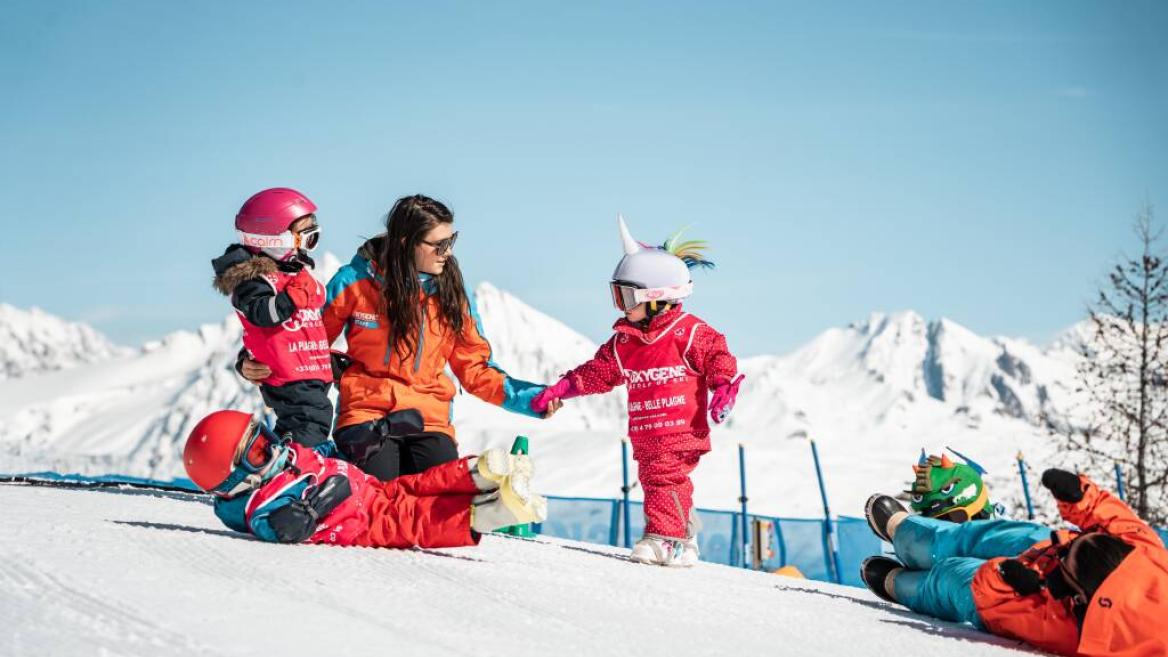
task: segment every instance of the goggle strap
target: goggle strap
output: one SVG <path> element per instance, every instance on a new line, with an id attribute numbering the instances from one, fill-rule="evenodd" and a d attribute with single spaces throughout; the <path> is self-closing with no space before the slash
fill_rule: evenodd
<path id="1" fill-rule="evenodd" d="M 319 243 L 320 227 L 315 227 L 298 233 L 286 231 L 277 235 L 267 235 L 250 233 L 240 230 L 236 231 L 238 242 L 247 247 L 261 249 L 285 249 L 289 250 L 298 249 L 309 251 L 314 250 Z"/>

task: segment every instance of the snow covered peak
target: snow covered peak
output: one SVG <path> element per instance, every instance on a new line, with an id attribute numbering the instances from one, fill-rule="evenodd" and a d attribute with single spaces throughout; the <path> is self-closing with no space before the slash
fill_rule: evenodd
<path id="1" fill-rule="evenodd" d="M 535 309 L 511 294 L 483 281 L 474 290 L 473 299 L 482 323 L 482 329 L 492 348 L 492 360 L 513 377 L 540 384 L 553 384 L 564 374 L 592 357 L 598 346 L 561 322 Z M 622 425 L 624 397 L 622 390 L 613 395 L 583 398 L 565 408 L 555 420 L 556 425 L 580 430 L 617 429 Z M 456 420 L 466 419 L 468 424 L 481 428 L 479 435 L 505 428 L 534 429 L 536 420 L 528 420 L 487 407 L 473 399 L 464 404 L 460 400 L 455 406 Z"/>
<path id="2" fill-rule="evenodd" d="M 559 321 L 533 308 L 508 292 L 498 289 L 488 282 L 482 282 L 474 289 L 474 302 L 482 320 L 484 332 L 492 346 L 493 358 L 513 376 L 544 382 L 557 378 L 593 355 L 597 345 Z"/>
<path id="3" fill-rule="evenodd" d="M 26 311 L 0 302 L 0 380 L 17 378 L 40 372 L 66 369 L 85 363 L 96 363 L 127 352 L 125 349 L 115 346 L 104 336 L 86 324 L 67 321 L 34 307 Z"/>
<path id="4" fill-rule="evenodd" d="M 789 356 L 749 363 L 750 368 L 772 369 L 779 373 L 769 378 L 787 383 L 801 379 L 815 385 L 868 391 L 884 390 L 878 405 L 867 410 L 882 418 L 898 407 L 927 400 L 943 403 L 975 425 L 985 414 L 1002 414 L 1034 424 L 1045 415 L 1056 413 L 1052 399 L 1065 402 L 1073 371 L 1073 361 L 1064 350 L 1042 350 L 1022 340 L 983 337 L 947 318 L 929 321 L 912 311 L 892 313 L 874 313 L 865 321 L 826 331 Z"/>

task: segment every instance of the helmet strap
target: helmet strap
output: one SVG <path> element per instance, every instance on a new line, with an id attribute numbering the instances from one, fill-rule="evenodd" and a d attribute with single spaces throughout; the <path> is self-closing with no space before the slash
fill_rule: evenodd
<path id="1" fill-rule="evenodd" d="M 638 323 L 643 330 L 648 329 L 653 318 L 670 310 L 674 305 L 669 302 L 660 302 L 655 300 L 646 302 L 645 311 L 645 319 Z"/>

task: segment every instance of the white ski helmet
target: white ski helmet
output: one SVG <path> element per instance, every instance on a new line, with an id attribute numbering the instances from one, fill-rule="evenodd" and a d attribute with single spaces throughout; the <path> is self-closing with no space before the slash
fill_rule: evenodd
<path id="1" fill-rule="evenodd" d="M 612 276 L 611 286 L 615 305 L 622 310 L 628 310 L 639 303 L 656 301 L 675 302 L 690 296 L 693 290 L 690 268 L 685 260 L 667 250 L 644 245 L 638 242 L 632 237 L 622 216 L 618 214 L 618 222 L 624 253 Z"/>

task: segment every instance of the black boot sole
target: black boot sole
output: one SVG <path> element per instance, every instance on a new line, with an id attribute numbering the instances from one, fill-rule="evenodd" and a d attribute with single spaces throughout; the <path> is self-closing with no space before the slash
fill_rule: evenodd
<path id="1" fill-rule="evenodd" d="M 891 542 L 891 538 L 888 534 L 886 524 L 891 515 L 883 521 L 884 526 L 879 526 L 875 517 L 877 504 L 881 499 L 886 498 L 892 499 L 891 497 L 883 494 L 874 494 L 865 502 L 865 517 L 870 528 L 874 533 L 884 541 Z M 895 510 L 900 511 L 904 509 L 897 503 L 896 506 L 901 507 Z"/>
<path id="2" fill-rule="evenodd" d="M 880 598 L 888 602 L 896 603 L 895 599 L 888 593 L 885 587 L 885 582 L 889 573 L 894 569 L 903 568 L 902 564 L 891 558 L 880 556 L 873 556 L 865 559 L 861 565 L 860 574 L 862 580 L 869 589 Z"/>

